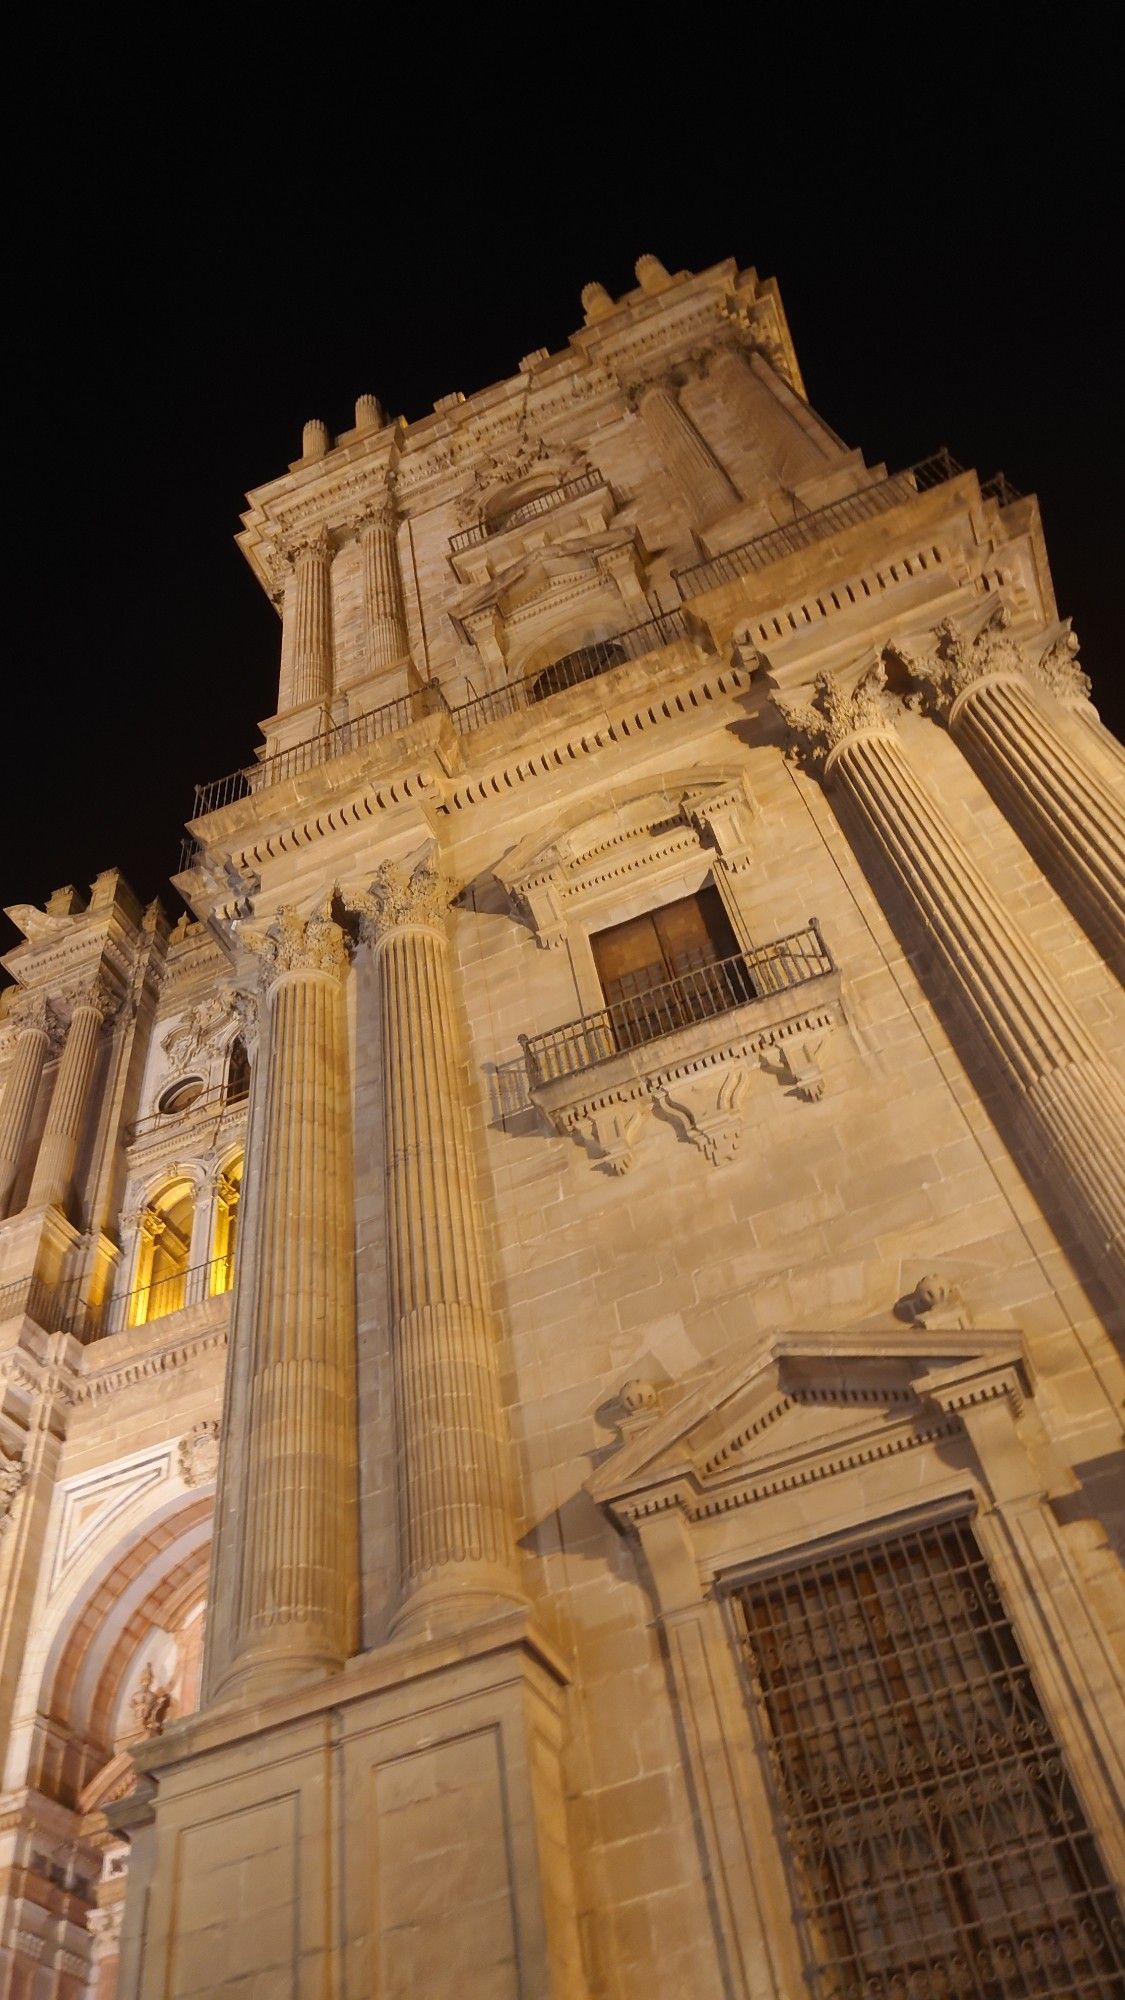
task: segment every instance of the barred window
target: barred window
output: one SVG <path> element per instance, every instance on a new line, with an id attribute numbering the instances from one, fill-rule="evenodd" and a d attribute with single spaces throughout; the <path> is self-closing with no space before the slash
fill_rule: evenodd
<path id="1" fill-rule="evenodd" d="M 967 1517 L 801 1564 L 737 1590 L 734 1605 L 749 1681 L 764 1711 L 773 1777 L 814 1945 L 811 1988 L 818 2000 L 1000 2000 L 1121 2000 L 1125 1990 L 1125 1926 L 1064 1760 Z"/>

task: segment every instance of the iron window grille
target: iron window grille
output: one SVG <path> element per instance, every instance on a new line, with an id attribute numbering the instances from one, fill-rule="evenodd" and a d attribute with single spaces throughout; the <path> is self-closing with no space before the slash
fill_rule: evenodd
<path id="1" fill-rule="evenodd" d="M 1120 1907 L 1002 1602 L 967 1516 L 814 1560 L 737 1588 L 733 1603 L 747 1677 L 764 1714 L 772 1781 L 801 1887 L 799 1903 L 813 1941 L 810 1989 L 821 2000 L 1121 2000 L 1125 1990 L 1125 1927 Z"/>

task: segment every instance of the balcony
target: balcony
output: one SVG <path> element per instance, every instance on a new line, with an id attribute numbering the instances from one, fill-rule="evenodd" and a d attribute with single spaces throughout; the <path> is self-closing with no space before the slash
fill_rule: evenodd
<path id="1" fill-rule="evenodd" d="M 833 972 L 834 964 L 815 919 L 803 930 L 740 955 L 704 964 L 540 1036 L 520 1038 L 533 1088 L 590 1068 L 614 1056 L 660 1040 L 684 1028 L 803 985 Z"/>
<path id="2" fill-rule="evenodd" d="M 603 640 L 564 655 L 530 679 L 514 681 L 471 700 L 451 712 L 457 731 L 467 734 L 504 717 L 527 709 L 555 694 L 609 672 L 628 661 L 638 659 L 692 635 L 692 622 L 686 609 L 678 609 Z"/>
<path id="3" fill-rule="evenodd" d="M 127 1126 L 124 1131 L 125 1144 L 131 1145 L 158 1132 L 177 1133 L 198 1119 L 212 1118 L 219 1120 L 239 1107 L 248 1108 L 249 1089 L 248 1084 L 234 1089 L 223 1083 L 210 1089 L 201 1089 L 198 1095 L 178 1108 L 158 1109 Z"/>
<path id="4" fill-rule="evenodd" d="M 713 1165 L 727 1165 L 742 1142 L 744 1102 L 753 1068 L 770 1068 L 796 1096 L 815 1102 L 823 1088 L 818 1052 L 827 1032 L 844 1022 L 839 975 L 815 918 L 804 929 L 736 956 L 702 965 L 539 1036 L 521 1037 L 531 1101 L 559 1134 L 576 1140 L 600 1167 L 619 1175 L 632 1167 L 637 1139 L 649 1113 L 656 1109 Z"/>
<path id="5" fill-rule="evenodd" d="M 709 559 L 673 572 L 683 596 L 693 596 L 724 583 L 734 582 L 832 534 L 874 518 L 922 492 L 960 476 L 966 470 L 944 446 L 939 452 L 902 472 L 887 477 Z M 981 485 L 982 496 L 1006 506 L 1021 496 L 1001 472 Z"/>
<path id="6" fill-rule="evenodd" d="M 25 1314 L 49 1332 L 68 1332 L 84 1344 L 152 1323 L 229 1292 L 233 1286 L 234 1254 L 222 1256 L 124 1293 L 116 1293 L 96 1304 L 80 1296 L 84 1280 L 72 1279 L 51 1287 L 34 1277 L 19 1279 L 0 1289 L 0 1322 Z"/>
<path id="7" fill-rule="evenodd" d="M 601 472 L 594 470 L 530 498 L 509 512 L 491 520 L 484 520 L 452 536 L 449 542 L 450 555 L 456 555 L 495 536 L 524 525 L 583 495 L 604 489 L 606 482 Z"/>

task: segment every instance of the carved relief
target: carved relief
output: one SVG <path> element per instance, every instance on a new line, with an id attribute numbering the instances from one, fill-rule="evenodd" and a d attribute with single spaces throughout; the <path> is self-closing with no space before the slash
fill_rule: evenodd
<path id="1" fill-rule="evenodd" d="M 151 1663 L 146 1663 L 142 1670 L 139 1684 L 130 1701 L 136 1729 L 142 1735 L 149 1738 L 162 1735 L 171 1701 L 171 1690 L 155 1683 L 154 1671 Z"/>
<path id="2" fill-rule="evenodd" d="M 63 1041 L 63 1028 L 58 1016 L 46 994 L 40 991 L 22 993 L 12 1004 L 8 1019 L 18 1034 L 29 1031 L 46 1034 L 50 1053 L 56 1053 Z"/>
<path id="3" fill-rule="evenodd" d="M 184 1482 L 189 1488 L 209 1483 L 218 1476 L 220 1425 L 217 1419 L 203 1419 L 180 1439 L 177 1450 L 179 1469 Z"/>
<path id="4" fill-rule="evenodd" d="M 385 862 L 379 868 L 368 891 L 344 890 L 342 897 L 346 907 L 363 920 L 375 940 L 397 929 L 412 928 L 445 929 L 450 902 L 457 891 L 457 885 L 433 867 L 429 860 L 421 860 L 411 867 L 395 862 Z"/>
<path id="5" fill-rule="evenodd" d="M 161 1046 L 176 1069 L 188 1069 L 204 1048 L 213 1046 L 222 1040 L 230 1026 L 233 1009 L 233 996 L 223 995 L 210 997 L 189 1010 L 182 1020 L 162 1037 Z"/>
<path id="6" fill-rule="evenodd" d="M 333 898 L 330 894 L 319 912 L 307 917 L 290 907 L 282 906 L 264 933 L 243 932 L 242 937 L 248 948 L 260 956 L 263 981 L 268 986 L 285 972 L 322 971 L 342 977 L 347 968 L 349 956 L 345 934 L 329 913 Z"/>
<path id="7" fill-rule="evenodd" d="M 9 1457 L 0 1452 L 0 1536 L 7 1530 L 13 1513 L 16 1499 L 26 1479 L 27 1469 L 22 1457 Z"/>
<path id="8" fill-rule="evenodd" d="M 1079 706 L 1089 701 L 1093 684 L 1078 662 L 1079 641 L 1069 624 L 1035 664 L 1028 666 L 1029 676 L 1066 706 Z"/>

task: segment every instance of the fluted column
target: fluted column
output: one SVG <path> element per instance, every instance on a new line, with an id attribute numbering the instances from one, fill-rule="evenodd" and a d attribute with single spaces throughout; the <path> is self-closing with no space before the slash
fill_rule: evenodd
<path id="1" fill-rule="evenodd" d="M 739 505 L 741 498 L 679 401 L 674 387 L 664 383 L 647 383 L 635 389 L 633 399 L 653 443 L 658 458 L 684 494 L 694 524 L 702 528 Z"/>
<path id="2" fill-rule="evenodd" d="M 358 535 L 362 557 L 369 665 L 373 672 L 400 663 L 409 651 L 397 541 L 397 515 L 389 497 L 384 503 L 363 517 L 359 524 Z"/>
<path id="3" fill-rule="evenodd" d="M 473 1163 L 461 1079 L 447 924 L 449 885 L 427 865 L 409 872 L 390 863 L 382 868 L 364 905 L 372 922 L 382 998 L 390 1303 L 393 1330 L 400 1510 L 402 1600 L 395 1629 L 435 1628 L 521 1598 L 515 1574 L 506 1431 L 498 1392 L 495 1326 L 474 1193 Z"/>
<path id="4" fill-rule="evenodd" d="M 884 691 L 884 671 L 879 666 L 850 691 L 821 674 L 813 704 L 775 702 L 831 786 L 849 800 L 867 836 L 912 906 L 975 1033 L 977 1044 L 1016 1103 L 1027 1141 L 1018 1159 L 1049 1196 L 1062 1198 L 1096 1263 L 1119 1285 L 1125 1277 L 1125 1091 L 1046 965 L 1026 939 L 917 775 L 894 733 L 895 705 Z"/>
<path id="5" fill-rule="evenodd" d="M 218 1534 L 212 1590 L 217 1626 L 208 1664 L 208 1695 L 268 1694 L 341 1667 L 357 1644 L 358 1580 L 356 1545 L 356 1386 L 349 1067 L 343 986 L 348 957 L 343 932 L 327 913 L 306 919 L 283 909 L 260 943 L 265 998 L 263 1040 L 255 1068 L 246 1159 L 251 1198 L 236 1280 L 228 1380 L 228 1426 L 220 1481 Z"/>
<path id="6" fill-rule="evenodd" d="M 16 1031 L 14 1047 L 0 1104 L 0 1218 L 8 1213 L 12 1192 L 19 1171 L 55 1021 L 45 997 L 40 994 L 28 994 L 12 1009 Z"/>
<path id="7" fill-rule="evenodd" d="M 292 681 L 294 706 L 299 707 L 324 698 L 333 690 L 332 543 L 325 530 L 321 529 L 295 545 L 293 551 L 295 586 L 295 627 Z"/>
<path id="8" fill-rule="evenodd" d="M 73 1180 L 96 1060 L 101 1025 L 116 1005 L 115 997 L 100 976 L 75 1000 L 35 1165 L 29 1196 L 29 1207 L 54 1204 L 65 1209 L 73 1190 Z"/>
<path id="9" fill-rule="evenodd" d="M 1116 793 L 1055 723 L 1037 689 L 1038 669 L 1007 635 L 1001 613 L 972 639 L 949 619 L 936 629 L 937 649 L 924 659 L 897 647 L 891 651 L 906 664 L 1004 812 L 1119 973 L 1125 977 L 1125 798 Z"/>

